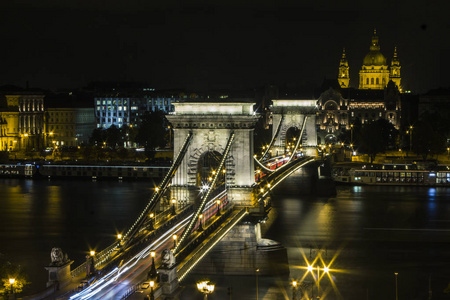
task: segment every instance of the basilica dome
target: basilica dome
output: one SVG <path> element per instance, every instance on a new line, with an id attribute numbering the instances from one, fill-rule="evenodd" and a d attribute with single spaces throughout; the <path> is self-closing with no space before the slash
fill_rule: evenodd
<path id="1" fill-rule="evenodd" d="M 368 66 L 372 65 L 379 66 L 385 66 L 386 64 L 386 59 L 382 53 L 378 50 L 371 50 L 365 57 L 363 61 L 363 65 Z"/>

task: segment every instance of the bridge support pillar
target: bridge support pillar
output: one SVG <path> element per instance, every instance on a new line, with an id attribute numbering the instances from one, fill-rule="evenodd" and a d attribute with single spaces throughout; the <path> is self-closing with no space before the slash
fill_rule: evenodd
<path id="1" fill-rule="evenodd" d="M 49 279 L 47 283 L 47 287 L 52 286 L 50 285 L 55 285 L 57 290 L 66 286 L 71 283 L 72 277 L 70 273 L 70 265 L 75 261 L 69 261 L 61 265 L 49 266 L 45 267 L 45 268 L 49 273 Z"/>
<path id="2" fill-rule="evenodd" d="M 245 206 L 247 207 L 252 206 L 252 188 L 250 187 L 232 187 L 228 189 L 228 199 L 233 203 L 238 206 Z"/>
<path id="3" fill-rule="evenodd" d="M 176 292 L 178 288 L 177 266 L 176 268 L 175 264 L 173 267 L 167 268 L 161 267 L 158 269 L 158 273 L 160 277 L 160 281 L 161 285 L 163 299 L 173 297 Z"/>
<path id="4" fill-rule="evenodd" d="M 193 203 L 197 197 L 198 199 L 199 192 L 199 188 L 195 186 L 176 186 L 172 185 L 170 189 L 171 191 L 171 199 L 176 199 L 177 203 L 180 207 L 183 207 L 190 204 L 194 204 Z"/>
<path id="5" fill-rule="evenodd" d="M 247 221 L 234 227 L 214 248 L 209 254 L 205 256 L 201 262 L 193 269 L 193 273 L 204 275 L 210 274 L 219 275 L 255 275 L 255 270 L 259 269 L 259 275 L 282 276 L 287 276 L 289 273 L 287 250 L 279 243 L 275 241 L 261 238 L 261 229 L 258 223 L 254 224 Z"/>

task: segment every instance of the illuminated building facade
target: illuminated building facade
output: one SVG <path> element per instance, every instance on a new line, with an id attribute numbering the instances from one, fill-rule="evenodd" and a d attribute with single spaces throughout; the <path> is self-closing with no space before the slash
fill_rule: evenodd
<path id="1" fill-rule="evenodd" d="M 359 89 L 371 89 L 380 90 L 385 89 L 390 81 L 394 82 L 400 92 L 402 92 L 401 79 L 401 68 L 399 59 L 398 58 L 397 49 L 395 46 L 393 57 L 391 61 L 390 68 L 385 57 L 380 50 L 379 39 L 375 29 L 373 34 L 369 53 L 364 57 L 362 66 L 359 72 Z M 344 48 L 339 66 L 339 70 L 337 79 L 341 88 L 350 88 L 349 66 L 345 50 Z"/>
<path id="2" fill-rule="evenodd" d="M 97 97 L 94 99 L 95 105 L 95 113 L 97 120 L 97 128 L 106 129 L 113 125 L 119 128 L 125 125 L 128 126 L 138 126 L 140 123 L 142 115 L 146 112 L 159 110 L 166 113 L 174 111 L 173 101 L 174 102 L 176 98 L 163 98 L 155 97 L 157 98 L 141 97 Z"/>
<path id="3" fill-rule="evenodd" d="M 400 94 L 395 83 L 391 81 L 384 90 L 368 90 L 348 88 L 349 89 L 340 89 L 337 84 L 320 94 L 317 103 L 319 110 L 316 120 L 316 124 L 318 132 L 318 144 L 331 143 L 333 144 L 339 141 L 339 135 L 346 130 L 351 130 L 351 125 L 360 122 L 363 124 L 380 119 L 386 119 L 398 129 L 400 128 L 401 103 Z"/>
<path id="4" fill-rule="evenodd" d="M 75 123 L 76 113 L 75 108 L 47 108 L 45 116 L 46 120 L 46 147 L 56 147 L 73 146 L 77 146 L 77 141 L 75 127 Z"/>
<path id="5" fill-rule="evenodd" d="M 4 92 L 0 94 L 1 134 L 1 149 L 10 151 L 17 150 L 40 150 L 44 142 L 43 138 L 44 128 L 44 122 L 43 118 L 44 110 L 44 95 L 36 92 L 15 91 L 13 92 Z"/>

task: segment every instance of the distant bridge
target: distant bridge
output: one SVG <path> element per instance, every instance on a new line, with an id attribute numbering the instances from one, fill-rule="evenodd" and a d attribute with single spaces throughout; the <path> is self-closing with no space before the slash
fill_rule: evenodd
<path id="1" fill-rule="evenodd" d="M 260 155 L 253 153 L 253 137 L 255 125 L 259 117 L 253 110 L 253 103 L 232 102 L 226 103 L 191 102 L 175 103 L 175 112 L 167 117 L 174 127 L 174 159 L 171 167 L 140 214 L 121 239 L 97 254 L 93 258 L 97 274 L 89 286 L 79 285 L 65 293 L 60 292 L 60 299 L 127 298 L 137 289 L 140 283 L 153 276 L 154 262 L 162 261 L 158 271 L 160 279 L 154 290 L 154 294 L 170 297 L 177 293 L 178 285 L 226 234 L 248 216 L 263 218 L 270 207 L 269 195 L 283 180 L 297 170 L 315 161 L 317 135 L 315 131 L 315 101 L 305 100 L 273 100 L 273 134 L 271 142 L 262 149 Z M 80 282 L 85 278 L 88 262 L 70 272 L 74 282 Z M 161 255 L 164 249 L 171 249 L 162 259 Z M 155 256 L 150 255 L 154 250 Z"/>

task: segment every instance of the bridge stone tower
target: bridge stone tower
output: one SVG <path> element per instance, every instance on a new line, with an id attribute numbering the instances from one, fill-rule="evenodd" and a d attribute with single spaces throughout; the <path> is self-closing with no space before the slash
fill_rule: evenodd
<path id="1" fill-rule="evenodd" d="M 302 141 L 303 152 L 307 155 L 312 156 L 316 155 L 317 138 L 316 125 L 316 115 L 317 109 L 316 100 L 296 100 L 278 99 L 273 101 L 271 108 L 273 115 L 273 136 L 276 135 L 278 124 L 280 124 L 280 120 L 282 120 L 281 127 L 279 131 L 277 139 L 274 143 L 273 153 L 283 154 L 286 150 L 285 143 L 287 131 L 293 127 L 301 130 L 302 128 L 305 116 L 308 117 L 305 124 Z"/>
<path id="2" fill-rule="evenodd" d="M 174 129 L 174 155 L 178 153 L 189 132 L 193 132 L 193 137 L 185 156 L 172 182 L 171 190 L 173 197 L 179 201 L 192 201 L 198 197 L 202 184 L 198 178 L 202 163 L 201 159 L 208 151 L 222 155 L 233 131 L 235 135 L 225 166 L 226 170 L 225 183 L 228 189 L 228 196 L 236 205 L 251 206 L 251 188 L 254 182 L 253 142 L 254 127 L 258 118 L 253 111 L 254 103 L 238 102 L 219 103 L 215 102 L 182 102 L 174 103 L 175 111 L 167 117 Z"/>

